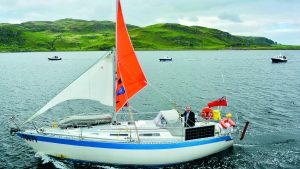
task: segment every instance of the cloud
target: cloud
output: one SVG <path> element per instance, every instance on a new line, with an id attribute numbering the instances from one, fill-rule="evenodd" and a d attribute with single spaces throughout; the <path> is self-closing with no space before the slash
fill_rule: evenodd
<path id="1" fill-rule="evenodd" d="M 218 16 L 218 18 L 222 20 L 228 20 L 234 22 L 242 22 L 242 21 L 238 15 L 234 14 L 226 13 L 224 13 Z"/>
<path id="2" fill-rule="evenodd" d="M 269 38 L 282 44 L 286 44 L 299 45 L 300 43 L 300 22 L 296 21 L 282 22 L 281 19 L 277 19 L 271 20 L 267 18 L 247 19 L 245 21 L 239 22 L 233 22 L 229 20 L 220 19 L 219 17 L 215 16 L 198 16 L 198 20 L 191 20 L 188 18 L 182 18 L 178 19 L 178 23 L 185 25 L 192 26 L 202 26 L 219 29 L 223 31 L 228 32 L 235 35 L 252 36 L 260 36 Z M 248 18 L 250 16 L 245 17 Z"/>
<path id="3" fill-rule="evenodd" d="M 293 32 L 295 33 L 300 26 L 300 13 L 299 11 L 300 1 L 296 0 L 289 0 L 288 2 L 280 0 L 254 0 L 250 1 L 232 0 L 148 0 L 122 0 L 122 5 L 125 19 L 127 23 L 142 26 L 146 26 L 152 24 L 166 22 L 173 22 L 188 25 L 196 25 L 219 29 L 225 31 L 238 35 L 265 36 L 283 44 L 293 44 L 298 43 L 297 36 L 292 36 Z M 70 18 L 90 20 L 108 20 L 115 21 L 115 11 L 116 7 L 115 0 L 46 0 L 1 0 L 0 7 L 0 23 L 15 23 L 38 20 L 46 20 L 51 21 L 66 18 Z"/>

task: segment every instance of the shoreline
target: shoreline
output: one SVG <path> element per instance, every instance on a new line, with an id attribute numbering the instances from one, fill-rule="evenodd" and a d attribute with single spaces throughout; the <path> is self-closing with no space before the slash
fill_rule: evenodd
<path id="1" fill-rule="evenodd" d="M 164 50 L 160 49 L 156 50 L 152 49 L 146 50 L 140 50 L 138 49 L 134 51 L 137 51 L 172 51 L 265 51 L 269 50 L 271 51 L 288 50 L 293 51 L 300 50 L 300 48 L 298 49 L 176 49 Z M 40 50 L 42 51 L 0 51 L 0 54 L 5 53 L 33 53 L 54 52 L 60 53 L 58 52 L 101 52 L 112 51 L 110 50 L 68 50 L 50 51 L 44 51 Z"/>

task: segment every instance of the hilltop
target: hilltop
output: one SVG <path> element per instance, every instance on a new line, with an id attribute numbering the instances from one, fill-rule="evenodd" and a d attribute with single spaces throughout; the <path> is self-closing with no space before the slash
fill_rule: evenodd
<path id="1" fill-rule="evenodd" d="M 26 22 L 19 24 L 8 24 L 4 23 L 0 24 L 0 51 L 7 52 L 32 51 L 80 51 L 103 50 L 109 50 L 114 46 L 115 40 L 115 23 L 110 21 L 90 21 L 74 19 L 62 19 L 55 21 L 40 21 Z M 127 25 L 135 49 L 140 50 L 183 50 L 187 49 L 191 50 L 206 49 L 300 49 L 300 46 L 296 46 L 280 45 L 270 39 L 263 37 L 255 37 L 237 36 L 220 30 L 197 26 L 186 26 L 178 24 L 168 23 L 157 24 L 144 27 L 140 27 L 132 25 Z"/>

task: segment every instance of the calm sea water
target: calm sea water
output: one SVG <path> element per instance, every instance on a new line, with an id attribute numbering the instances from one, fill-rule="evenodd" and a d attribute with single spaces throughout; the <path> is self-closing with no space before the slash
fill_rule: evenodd
<path id="1" fill-rule="evenodd" d="M 224 112 L 238 113 L 240 123 L 250 121 L 249 131 L 243 141 L 237 141 L 233 148 L 209 157 L 191 162 L 165 168 L 284 168 L 300 168 L 300 51 L 220 51 L 159 51 L 137 52 L 140 61 L 148 80 L 152 85 L 141 92 L 132 100 L 131 105 L 136 109 L 142 111 L 155 111 L 172 108 L 172 104 L 167 98 L 175 100 L 182 108 L 188 103 L 196 113 L 210 101 L 226 95 L 229 101 L 229 105 Z M 10 115 L 16 115 L 20 121 L 25 120 L 88 68 L 106 52 L 68 52 L 52 53 L 0 53 L 0 132 L 0 168 L 121 168 L 123 167 L 98 164 L 80 164 L 57 160 L 35 152 L 20 139 L 9 135 Z M 60 117 L 73 113 L 73 114 L 85 112 L 94 113 L 108 108 L 92 101 L 80 101 L 68 101 L 55 107 L 39 119 L 41 124 L 50 124 L 53 116 Z M 281 53 L 289 57 L 289 62 L 281 64 L 272 64 L 270 58 Z M 46 59 L 58 54 L 64 60 L 56 62 L 51 62 Z M 166 56 L 173 57 L 173 62 L 159 62 L 157 58 Z"/>

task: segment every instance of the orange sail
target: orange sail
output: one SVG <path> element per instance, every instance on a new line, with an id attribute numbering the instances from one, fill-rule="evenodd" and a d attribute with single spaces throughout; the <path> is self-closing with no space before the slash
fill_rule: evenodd
<path id="1" fill-rule="evenodd" d="M 121 7 L 120 0 L 118 0 L 117 11 L 117 15 L 116 38 L 116 58 L 117 62 L 116 65 L 117 69 L 116 90 L 116 112 L 118 112 L 128 101 L 132 97 L 141 90 L 147 85 L 147 81 L 145 76 L 138 61 L 133 47 L 124 21 Z"/>

